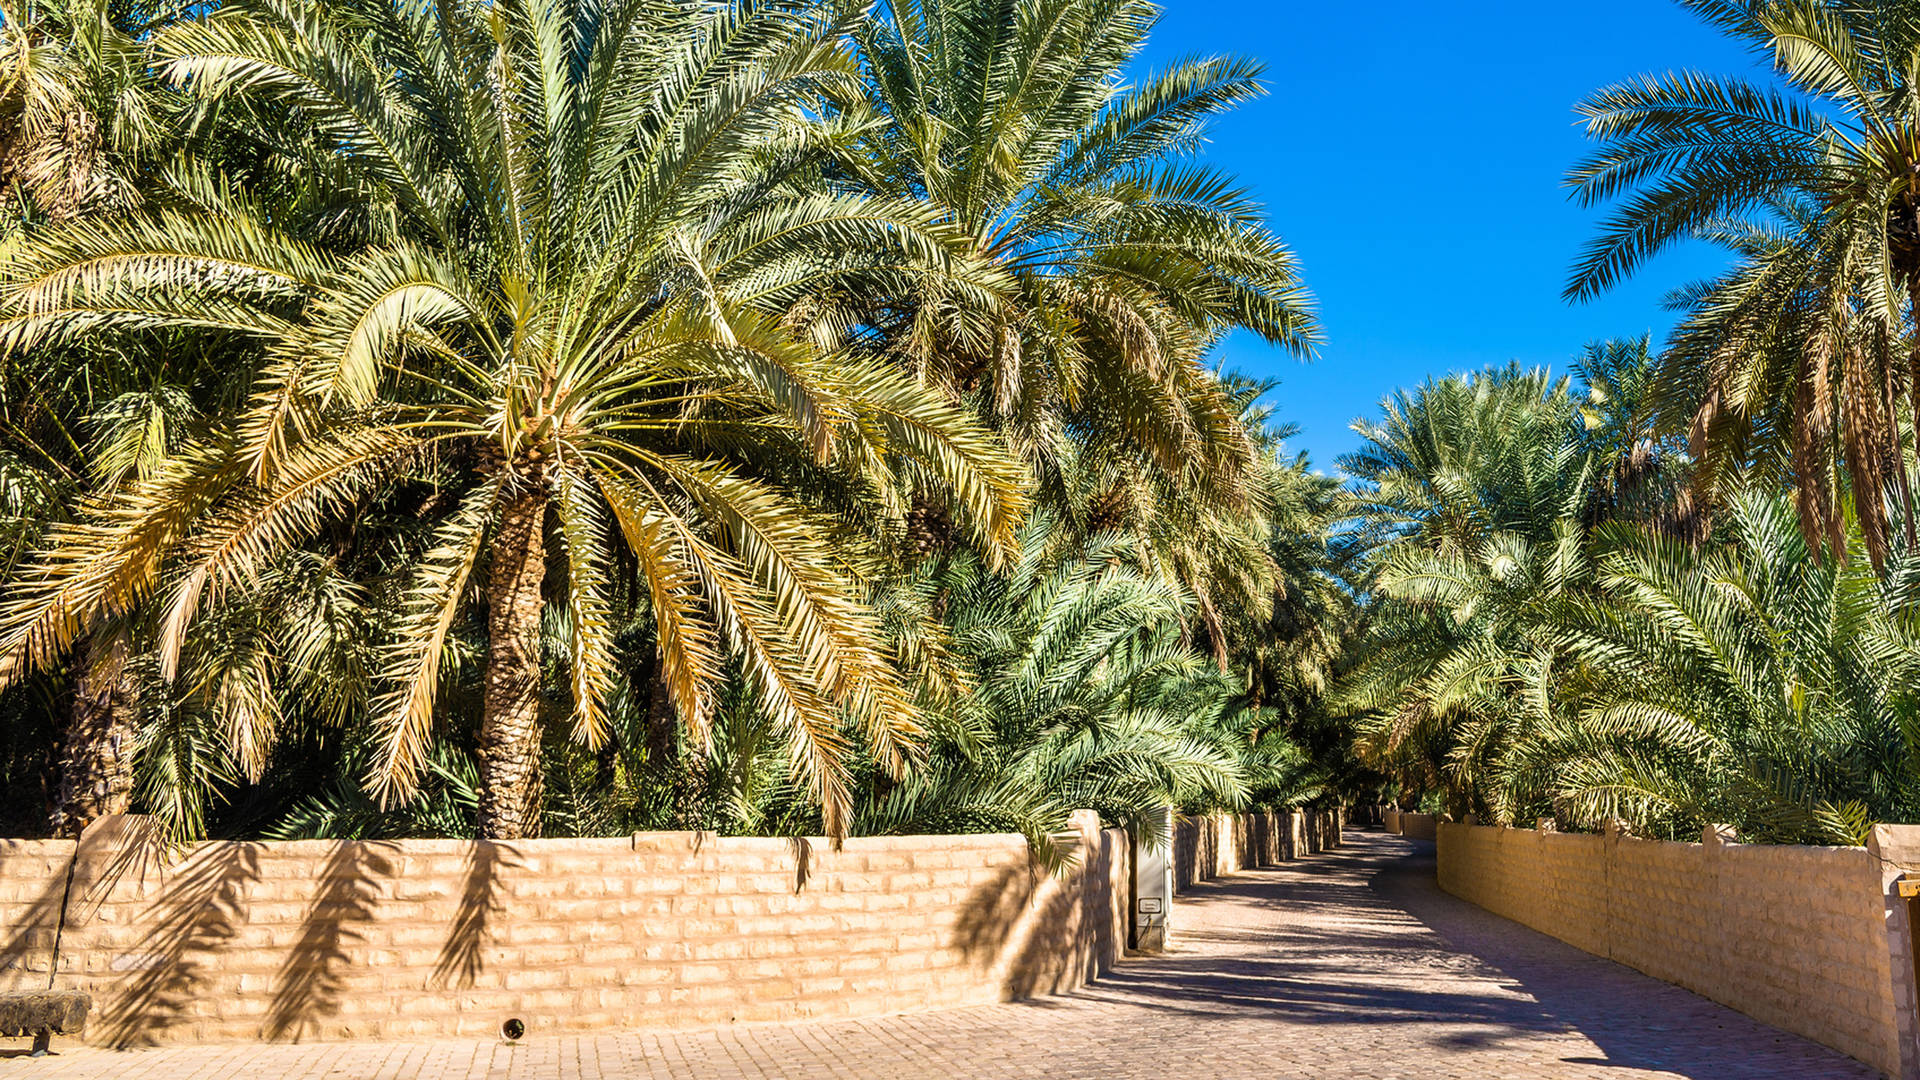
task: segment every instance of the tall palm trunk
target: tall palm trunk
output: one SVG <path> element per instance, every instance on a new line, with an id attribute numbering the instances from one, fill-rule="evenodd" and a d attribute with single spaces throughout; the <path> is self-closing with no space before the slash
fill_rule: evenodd
<path id="1" fill-rule="evenodd" d="M 74 697 L 61 746 L 55 802 L 48 822 L 53 837 L 74 838 L 99 817 L 128 811 L 134 785 L 134 744 L 137 731 L 138 697 L 129 664 L 130 648 L 126 632 L 102 630 L 95 633 L 75 664 Z"/>
<path id="2" fill-rule="evenodd" d="M 1920 264 L 1920 258 L 1910 258 L 1907 274 L 1911 318 L 1916 329 L 1906 382 L 1910 424 L 1915 427 L 1915 454 L 1920 457 Z M 1893 423 L 1895 429 L 1892 438 L 1895 451 L 1894 471 L 1900 482 L 1905 539 L 1910 552 L 1916 545 L 1916 515 L 1907 457 L 1901 453 L 1896 411 Z M 1915 235 L 1920 237 L 1920 202 L 1911 209 Z"/>
<path id="3" fill-rule="evenodd" d="M 97 818 L 128 811 L 134 785 L 134 752 L 139 706 L 138 688 L 129 667 L 131 643 L 126 629 L 96 628 L 74 664 L 74 695 L 61 745 L 54 804 L 48 820 L 52 836 L 75 839 Z M 42 133 L 35 139 L 22 139 L 17 129 L 7 133 L 7 146 L 0 153 L 0 176 L 41 189 L 43 213 L 53 222 L 62 222 L 95 208 L 95 171 L 101 144 L 99 120 L 85 110 L 65 116 L 58 132 Z"/>
<path id="4" fill-rule="evenodd" d="M 656 661 L 654 677 L 651 682 L 646 745 L 648 771 L 652 778 L 669 792 L 670 828 L 687 828 L 690 794 L 687 788 L 687 778 L 679 756 L 678 720 L 665 679 L 664 665 Z"/>
<path id="5" fill-rule="evenodd" d="M 479 825 L 482 838 L 517 839 L 538 833 L 540 796 L 538 691 L 541 679 L 539 643 L 545 569 L 544 519 L 547 500 L 537 484 L 523 481 L 519 489 L 505 496 L 492 555 L 489 588 L 489 648 L 485 682 L 484 714 L 480 735 L 481 781 Z"/>

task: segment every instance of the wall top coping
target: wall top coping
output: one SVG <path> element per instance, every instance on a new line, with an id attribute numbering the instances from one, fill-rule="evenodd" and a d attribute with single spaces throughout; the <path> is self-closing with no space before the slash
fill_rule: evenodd
<path id="1" fill-rule="evenodd" d="M 632 834 L 630 838 L 614 840 L 615 844 L 646 852 L 704 852 L 777 854 L 790 853 L 801 843 L 814 852 L 848 851 L 857 852 L 913 850 L 990 850 L 1026 845 L 1025 838 L 1017 833 L 892 835 L 845 838 L 838 847 L 827 837 L 729 837 L 701 831 L 664 831 Z"/>
<path id="2" fill-rule="evenodd" d="M 1903 825 L 1881 824 L 1873 828 L 1867 849 L 1878 858 L 1909 867 L 1920 866 L 1920 825 Z"/>
<path id="3" fill-rule="evenodd" d="M 70 839 L 14 839 L 0 838 L 0 858 L 11 857 L 55 856 L 64 858 L 71 855 L 77 846 L 77 842 Z"/>
<path id="4" fill-rule="evenodd" d="M 1740 842 L 1708 846 L 1698 841 L 1674 841 L 1621 834 L 1618 842 L 1641 845 L 1664 845 L 1678 848 L 1711 849 L 1722 857 L 1754 859 L 1789 858 L 1802 855 L 1851 857 L 1869 854 L 1869 848 L 1856 846 L 1752 843 Z M 1600 841 L 1608 838 L 1602 833 L 1575 833 L 1515 828 L 1511 826 L 1474 825 L 1441 821 L 1438 826 L 1445 831 L 1475 830 L 1483 832 L 1533 836 L 1550 841 Z M 1920 863 L 1920 826 L 1876 826 L 1876 839 L 1882 829 L 1893 829 L 1912 834 L 1905 842 L 1914 860 Z M 1882 852 L 1882 858 L 1897 858 Z"/>
<path id="5" fill-rule="evenodd" d="M 728 837 L 706 832 L 641 832 L 627 836 L 580 838 L 542 838 L 508 841 L 425 838 L 368 840 L 198 841 L 179 846 L 183 854 L 223 845 L 246 849 L 264 858 L 306 858 L 329 855 L 346 845 L 359 845 L 398 856 L 465 855 L 482 843 L 511 853 L 538 854 L 694 853 L 791 854 L 802 842 L 812 854 L 834 852 L 1002 850 L 1027 845 L 1024 837 L 1016 833 L 894 835 L 845 838 L 838 849 L 826 837 Z M 81 842 L 70 839 L 34 839 L 0 838 L 0 858 L 71 857 Z"/>

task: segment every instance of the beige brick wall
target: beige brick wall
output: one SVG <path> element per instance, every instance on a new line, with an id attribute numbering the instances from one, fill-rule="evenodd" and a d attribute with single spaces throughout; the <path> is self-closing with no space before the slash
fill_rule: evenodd
<path id="1" fill-rule="evenodd" d="M 826 842 L 657 832 L 627 838 L 484 843 L 458 841 L 209 843 L 170 853 L 140 841 L 121 818 L 73 842 L 0 842 L 0 988 L 46 986 L 69 864 L 75 871 L 53 982 L 96 995 L 87 1040 L 115 1046 L 187 1041 L 316 1040 L 493 1034 L 512 1016 L 533 1032 L 681 1027 L 871 1014 L 993 1001 L 1075 988 L 1117 959 L 1124 947 L 1130 871 L 1126 836 L 1076 814 L 1082 863 L 1063 880 L 1031 866 L 1025 841 L 1016 835 L 857 838 L 835 851 Z"/>
<path id="2" fill-rule="evenodd" d="M 1385 813 L 1386 831 L 1411 838 L 1432 841 L 1436 839 L 1439 819 L 1432 815 L 1390 810 Z"/>
<path id="3" fill-rule="evenodd" d="M 1345 812 L 1336 809 L 1180 816 L 1175 819 L 1173 862 L 1176 892 L 1197 882 L 1225 876 L 1244 869 L 1274 864 L 1339 846 Z"/>
<path id="4" fill-rule="evenodd" d="M 1893 960 L 1905 947 L 1904 928 L 1890 944 L 1888 900 L 1890 878 L 1868 849 L 1713 843 L 1709 845 L 1441 823 L 1438 827 L 1438 871 L 1441 888 L 1484 908 L 1737 1009 L 1759 1020 L 1823 1043 L 1895 1076 L 1903 1074 L 1901 1022 L 1895 1002 Z"/>
<path id="5" fill-rule="evenodd" d="M 0 934 L 0 991 L 47 988 L 67 871 L 75 848 L 74 841 L 38 841 L 0 840 Z"/>

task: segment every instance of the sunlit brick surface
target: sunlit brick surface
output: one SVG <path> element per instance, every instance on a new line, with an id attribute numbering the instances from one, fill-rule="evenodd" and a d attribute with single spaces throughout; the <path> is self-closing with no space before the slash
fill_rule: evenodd
<path id="1" fill-rule="evenodd" d="M 316 1080 L 549 1080 L 622 1077 L 783 1078 L 1203 1078 L 1610 1078 L 1614 1080 L 1870 1077 L 1873 1072 L 1847 1058 L 1446 896 L 1433 887 L 1430 847 L 1376 834 L 1348 833 L 1348 847 L 1312 859 L 1195 886 L 1178 905 L 1179 951 L 1164 958 L 1131 960 L 1092 987 L 1060 998 L 873 1019 L 648 1035 L 530 1036 L 517 1046 L 475 1041 L 170 1048 L 122 1053 L 79 1047 L 30 1066 L 35 1079 L 224 1080 L 258 1076 Z"/>
<path id="2" fill-rule="evenodd" d="M 68 896 L 55 985 L 90 992 L 96 1004 L 85 1041 L 115 1049 L 187 1043 L 404 1041 L 487 1036 L 515 1017 L 536 1033 L 691 1029 L 740 1023 L 845 1018 L 989 1003 L 1076 987 L 1120 953 L 1126 929 L 1127 841 L 1088 811 L 1075 816 L 1079 870 L 1061 880 L 1033 867 L 1021 836 L 855 837 L 838 850 L 825 842 L 648 832 L 633 837 L 488 843 L 435 840 L 202 844 L 170 863 L 155 849 L 82 839 L 70 889 L 66 872 L 73 842 L 0 840 L 0 990 L 46 988 L 58 911 Z"/>
<path id="3" fill-rule="evenodd" d="M 1441 885 L 1465 899 L 1596 954 L 1691 989 L 1767 1022 L 1823 1042 L 1893 1073 L 1900 1059 L 1882 867 L 1864 848 L 1670 843 L 1635 838 L 1446 824 L 1440 827 Z"/>

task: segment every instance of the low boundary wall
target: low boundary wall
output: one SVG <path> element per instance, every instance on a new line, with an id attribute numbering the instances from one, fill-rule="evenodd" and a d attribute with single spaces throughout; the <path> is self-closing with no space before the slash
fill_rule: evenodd
<path id="1" fill-rule="evenodd" d="M 1228 875 L 1240 870 L 1276 864 L 1340 846 L 1345 813 L 1343 808 L 1194 816 L 1184 814 L 1176 819 L 1174 829 L 1173 869 L 1176 892 L 1197 882 Z"/>
<path id="2" fill-rule="evenodd" d="M 1386 832 L 1405 836 L 1409 838 L 1436 841 L 1438 826 L 1444 819 L 1434 815 L 1408 812 L 1389 807 L 1382 810 L 1382 827 Z"/>
<path id="3" fill-rule="evenodd" d="M 107 819 L 74 841 L 0 841 L 0 989 L 80 988 L 95 995 L 86 1041 L 115 1046 L 183 1042 L 497 1036 L 505 1020 L 519 1018 L 528 1032 L 701 1027 L 737 1022 L 866 1015 L 987 1002 L 1069 990 L 1109 967 L 1125 950 L 1131 870 L 1127 837 L 1085 810 L 1074 816 L 1082 862 L 1062 880 L 1031 864 L 1025 840 L 1016 834 L 851 838 L 837 851 L 823 840 L 727 838 L 698 833 L 651 833 L 619 838 L 480 842 L 455 841 L 204 843 L 170 854 L 141 839 L 141 819 Z"/>
<path id="4" fill-rule="evenodd" d="M 1835 1048 L 1894 1077 L 1920 1077 L 1913 1017 L 1915 958 L 1906 905 L 1893 884 L 1908 870 L 1920 869 L 1920 827 L 1879 826 L 1868 849 L 1735 844 L 1709 830 L 1702 845 L 1623 837 L 1442 823 L 1438 825 L 1438 881 L 1443 890 L 1576 946 L 1706 996 L 1774 1026 Z"/>

